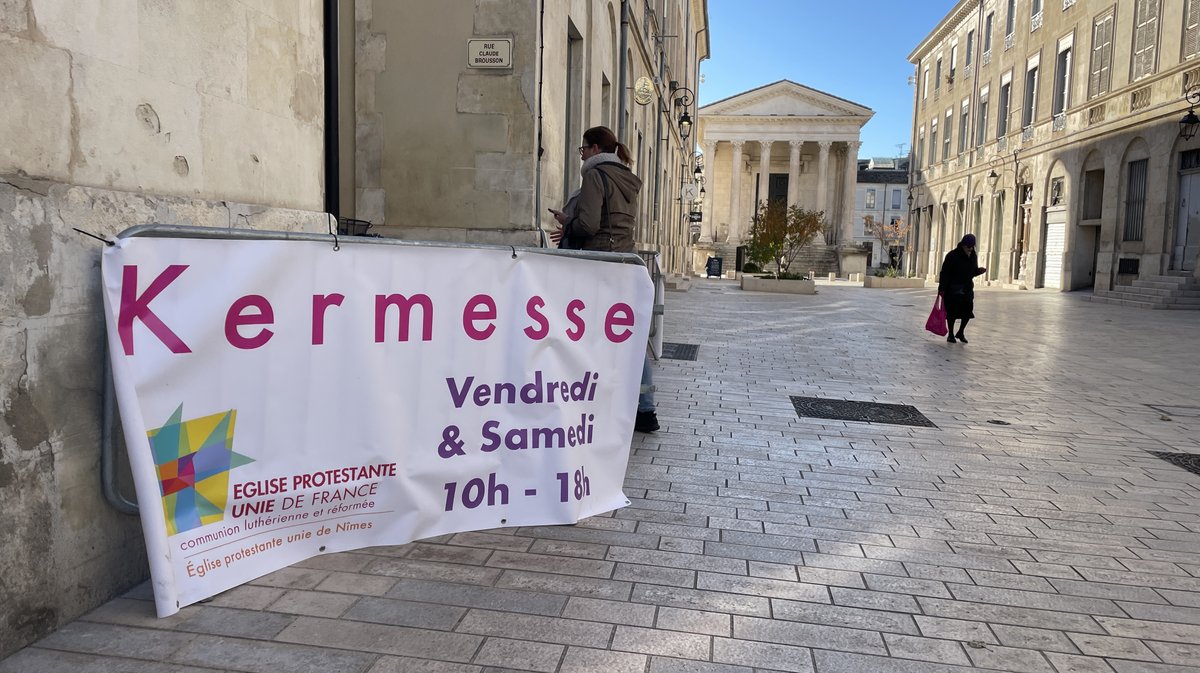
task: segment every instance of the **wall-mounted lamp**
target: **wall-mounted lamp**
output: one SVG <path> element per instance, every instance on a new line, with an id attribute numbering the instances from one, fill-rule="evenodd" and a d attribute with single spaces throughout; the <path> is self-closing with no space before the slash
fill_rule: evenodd
<path id="1" fill-rule="evenodd" d="M 1195 112 L 1195 107 L 1200 104 L 1200 87 L 1192 86 L 1185 94 L 1184 98 L 1189 104 L 1189 110 L 1180 121 L 1180 137 L 1186 141 L 1192 139 L 1200 128 L 1200 117 Z"/>
<path id="2" fill-rule="evenodd" d="M 672 87 L 673 104 L 676 108 L 682 106 L 683 110 L 678 119 L 679 132 L 682 140 L 686 142 L 690 136 L 692 128 L 693 122 L 688 110 L 693 101 L 694 93 L 689 89 L 685 87 Z"/>
<path id="3" fill-rule="evenodd" d="M 985 177 L 990 187 L 993 192 L 996 190 L 996 186 L 999 180 L 999 175 L 994 169 L 989 171 L 989 174 Z"/>

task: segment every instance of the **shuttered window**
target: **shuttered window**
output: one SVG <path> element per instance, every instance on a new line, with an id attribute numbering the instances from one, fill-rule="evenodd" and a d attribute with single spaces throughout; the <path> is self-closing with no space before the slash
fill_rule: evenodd
<path id="1" fill-rule="evenodd" d="M 1124 235 L 1123 241 L 1141 241 L 1143 237 L 1143 223 L 1145 206 L 1148 160 L 1144 159 L 1128 163 L 1128 183 L 1125 218 Z"/>
<path id="2" fill-rule="evenodd" d="M 1092 52 L 1089 73 L 1088 98 L 1090 99 L 1108 92 L 1110 88 L 1113 44 L 1114 10 L 1110 9 L 1095 19 L 1093 29 Z"/>
<path id="3" fill-rule="evenodd" d="M 943 138 L 942 161 L 948 161 L 950 155 L 951 145 L 951 138 L 953 126 L 953 113 L 952 109 L 947 109 L 945 116 L 945 122 L 943 126 Z"/>
<path id="4" fill-rule="evenodd" d="M 1200 0 L 1187 0 L 1183 36 L 1183 52 L 1180 59 L 1187 60 L 1200 55 Z"/>
<path id="5" fill-rule="evenodd" d="M 988 110 L 989 103 L 988 98 L 988 91 L 986 88 L 979 97 L 978 116 L 976 123 L 976 140 L 975 145 L 978 146 L 982 145 L 986 142 L 987 136 Z"/>
<path id="6" fill-rule="evenodd" d="M 1159 0 L 1135 0 L 1135 20 L 1133 57 L 1131 75 L 1131 80 L 1135 81 L 1155 72 L 1157 59 L 1156 52 L 1158 32 Z"/>
<path id="7" fill-rule="evenodd" d="M 1006 136 L 1008 132 L 1008 125 L 1010 113 L 1011 93 L 1011 82 L 1003 82 L 1000 89 L 997 116 L 997 138 Z"/>
<path id="8" fill-rule="evenodd" d="M 936 163 L 938 159 L 938 119 L 933 119 L 931 123 L 931 130 L 928 157 L 929 155 L 929 164 L 932 165 Z"/>

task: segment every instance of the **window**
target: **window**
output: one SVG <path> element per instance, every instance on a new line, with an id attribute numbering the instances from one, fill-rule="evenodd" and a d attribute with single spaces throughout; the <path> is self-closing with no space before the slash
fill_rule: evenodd
<path id="1" fill-rule="evenodd" d="M 1095 19 L 1093 29 L 1092 50 L 1089 72 L 1088 99 L 1107 93 L 1110 88 L 1113 45 L 1114 10 L 1110 9 Z"/>
<path id="2" fill-rule="evenodd" d="M 994 14 L 989 12 L 986 17 L 984 26 L 983 43 L 983 52 L 987 53 L 991 51 L 992 43 L 992 37 Z"/>
<path id="3" fill-rule="evenodd" d="M 935 63 L 934 86 L 935 92 L 940 90 L 942 81 L 942 58 L 938 57 Z"/>
<path id="4" fill-rule="evenodd" d="M 1042 13 L 1042 0 L 1032 0 L 1031 3 L 1030 16 L 1032 17 Z"/>
<path id="5" fill-rule="evenodd" d="M 948 83 L 952 85 L 956 74 L 958 48 L 958 44 L 954 43 L 951 47 L 949 69 L 948 78 Z"/>
<path id="6" fill-rule="evenodd" d="M 975 144 L 977 147 L 986 143 L 987 137 L 986 131 L 989 101 L 989 89 L 985 87 L 981 92 L 979 97 L 978 114 L 978 118 L 976 122 L 976 135 Z"/>
<path id="7" fill-rule="evenodd" d="M 997 137 L 1001 138 L 1007 135 L 1008 131 L 1008 123 L 1010 115 L 1011 89 L 1011 81 L 1002 81 L 1001 87 L 999 93 L 997 113 Z M 1008 77 L 1011 78 L 1011 72 Z"/>
<path id="8" fill-rule="evenodd" d="M 865 203 L 865 209 L 872 209 L 876 208 L 876 190 L 872 188 L 866 190 Z"/>
<path id="9" fill-rule="evenodd" d="M 1156 53 L 1158 30 L 1159 0 L 1135 0 L 1135 26 L 1133 44 L 1133 55 L 1131 73 L 1132 82 L 1154 73 L 1156 69 Z"/>
<path id="10" fill-rule="evenodd" d="M 919 128 L 918 142 L 914 154 L 915 168 L 919 170 L 923 166 L 922 161 L 924 153 L 925 139 L 925 127 L 923 126 Z"/>
<path id="11" fill-rule="evenodd" d="M 928 66 L 925 67 L 923 72 L 922 93 L 922 100 L 927 99 L 929 91 L 929 83 L 930 71 Z"/>
<path id="12" fill-rule="evenodd" d="M 966 39 L 964 61 L 965 66 L 970 66 L 972 63 L 975 40 L 975 31 L 973 30 L 968 32 Z"/>
<path id="13" fill-rule="evenodd" d="M 1025 80 L 1024 99 L 1022 111 L 1022 128 L 1028 128 L 1034 123 L 1037 110 L 1038 65 L 1035 63 L 1028 67 Z"/>
<path id="14" fill-rule="evenodd" d="M 1073 42 L 1070 38 L 1065 38 L 1059 42 L 1059 49 L 1056 61 L 1056 65 L 1052 103 L 1052 115 L 1056 116 L 1062 114 L 1070 105 L 1070 91 Z"/>
<path id="15" fill-rule="evenodd" d="M 1148 159 L 1128 162 L 1128 176 L 1124 234 L 1123 241 L 1141 241 L 1145 206 L 1147 168 Z"/>
<path id="16" fill-rule="evenodd" d="M 945 114 L 944 133 L 942 153 L 942 160 L 946 162 L 949 158 L 951 146 L 951 133 L 953 122 L 953 113 L 952 109 L 948 109 Z"/>
<path id="17" fill-rule="evenodd" d="M 969 134 L 969 127 L 970 105 L 969 98 L 962 102 L 960 113 L 958 144 L 958 153 L 961 154 L 966 151 Z"/>
<path id="18" fill-rule="evenodd" d="M 898 189 L 892 189 L 891 209 L 899 209 L 901 206 L 901 191 Z M 893 222 L 897 218 L 893 218 Z"/>
<path id="19" fill-rule="evenodd" d="M 1015 28 L 1016 0 L 1008 0 L 1006 20 L 1006 36 L 1013 35 Z"/>
<path id="20" fill-rule="evenodd" d="M 1190 59 L 1200 54 L 1200 0 L 1188 0 L 1185 12 L 1183 46 L 1181 60 Z"/>
<path id="21" fill-rule="evenodd" d="M 931 128 L 929 150 L 929 163 L 932 164 L 936 163 L 938 156 L 938 120 L 934 119 L 931 123 Z"/>

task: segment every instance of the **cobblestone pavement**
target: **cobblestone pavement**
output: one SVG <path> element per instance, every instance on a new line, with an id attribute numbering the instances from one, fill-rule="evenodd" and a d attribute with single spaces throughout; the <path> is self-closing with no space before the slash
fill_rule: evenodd
<path id="1" fill-rule="evenodd" d="M 663 360 L 657 370 L 661 432 L 636 436 L 625 489 L 633 506 L 568 527 L 525 528 L 472 533 L 311 559 L 158 621 L 146 585 L 108 603 L 0 664 L 2 673 L 397 672 L 439 673 L 521 671 L 631 673 L 748 673 L 752 671 L 943 673 L 976 669 L 1046 673 L 1200 671 L 1200 478 L 1152 455 L 1150 451 L 1200 453 L 1200 312 L 1151 311 L 1090 303 L 1077 294 L 980 290 L 967 344 L 950 344 L 922 330 L 933 292 L 822 284 L 816 297 L 743 293 L 730 281 L 699 281 L 690 292 L 668 294 L 668 341 L 700 344 L 697 361 Z M 799 418 L 789 395 L 910 404 L 937 427 Z"/>

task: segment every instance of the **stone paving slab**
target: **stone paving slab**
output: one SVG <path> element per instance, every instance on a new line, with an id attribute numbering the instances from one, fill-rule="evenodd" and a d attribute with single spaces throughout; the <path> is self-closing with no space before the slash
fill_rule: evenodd
<path id="1" fill-rule="evenodd" d="M 1093 303 L 1078 294 L 980 290 L 967 344 L 951 344 L 922 331 L 933 290 L 882 290 L 821 282 L 817 296 L 747 293 L 730 281 L 698 280 L 689 292 L 668 294 L 666 340 L 699 345 L 698 360 L 656 363 L 660 432 L 634 436 L 626 488 L 632 506 L 572 526 L 516 528 L 449 535 L 400 546 L 371 548 L 306 560 L 160 620 L 155 617 L 148 585 L 139 586 L 1 662 L 0 673 L 317 673 L 577 673 L 952 673 L 979 670 L 1031 673 L 1182 673 L 1200 668 L 1200 478 L 1148 452 L 1200 453 L 1200 312 L 1157 312 Z M 797 417 L 790 395 L 911 405 L 937 425 L 931 428 Z"/>

